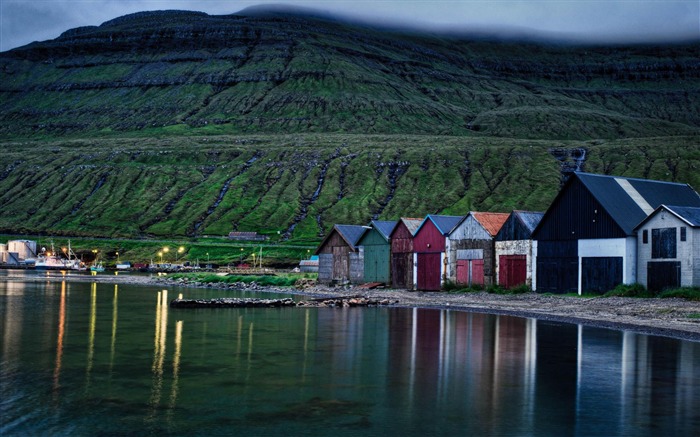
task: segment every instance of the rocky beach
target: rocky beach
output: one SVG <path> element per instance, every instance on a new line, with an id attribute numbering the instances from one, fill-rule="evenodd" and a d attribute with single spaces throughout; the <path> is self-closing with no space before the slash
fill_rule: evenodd
<path id="1" fill-rule="evenodd" d="M 23 277 L 16 280 L 73 281 L 140 285 L 147 287 L 169 288 L 173 291 L 186 287 L 208 288 L 214 291 L 212 298 L 230 297 L 226 292 L 236 290 L 293 294 L 309 300 L 323 298 L 360 297 L 376 301 L 390 301 L 392 306 L 444 309 L 506 315 L 621 330 L 631 330 L 644 334 L 665 336 L 700 342 L 700 302 L 676 298 L 656 298 L 588 297 L 584 298 L 530 293 L 511 295 L 500 295 L 483 292 L 471 293 L 428 292 L 389 289 L 370 289 L 349 286 L 341 287 L 330 287 L 308 284 L 303 288 L 284 287 L 278 288 L 260 286 L 254 283 L 216 284 L 205 284 L 171 279 L 166 276 L 128 275 L 64 275 L 31 278 Z"/>

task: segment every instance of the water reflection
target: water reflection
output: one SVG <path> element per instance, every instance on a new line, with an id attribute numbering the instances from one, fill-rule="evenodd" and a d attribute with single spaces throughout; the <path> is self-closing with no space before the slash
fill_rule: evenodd
<path id="1" fill-rule="evenodd" d="M 124 425 L 123 433 L 176 433 L 222 434 L 235 429 L 244 434 L 304 433 L 316 425 L 337 434 L 363 427 L 375 434 L 428 435 L 592 435 L 689 435 L 700 428 L 700 347 L 699 343 L 530 319 L 444 310 L 389 308 L 357 309 L 252 309 L 170 310 L 167 291 L 100 284 L 55 283 L 0 283 L 0 366 L 0 397 L 3 401 L 0 434 L 55 434 L 70 427 L 82 434 L 101 434 Z M 53 406 L 50 414 L 41 410 L 45 402 Z"/>

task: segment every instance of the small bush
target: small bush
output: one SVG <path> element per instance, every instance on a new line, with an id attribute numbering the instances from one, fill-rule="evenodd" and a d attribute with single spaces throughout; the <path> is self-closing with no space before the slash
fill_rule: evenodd
<path id="1" fill-rule="evenodd" d="M 532 292 L 531 288 L 527 285 L 526 284 L 522 284 L 508 289 L 508 293 L 511 294 L 523 294 Z"/>
<path id="2" fill-rule="evenodd" d="M 479 285 L 474 285 L 468 286 L 464 284 L 460 284 L 449 280 L 443 284 L 443 290 L 449 293 L 463 293 L 478 292 L 483 291 L 483 287 Z"/>
<path id="3" fill-rule="evenodd" d="M 654 293 L 646 289 L 643 285 L 639 284 L 620 284 L 612 290 L 602 295 L 605 297 L 632 297 L 647 298 L 654 297 Z"/>
<path id="4" fill-rule="evenodd" d="M 681 287 L 683 288 L 669 289 L 665 290 L 659 294 L 659 297 L 664 298 L 671 298 L 676 297 L 694 301 L 700 301 L 700 287 Z"/>

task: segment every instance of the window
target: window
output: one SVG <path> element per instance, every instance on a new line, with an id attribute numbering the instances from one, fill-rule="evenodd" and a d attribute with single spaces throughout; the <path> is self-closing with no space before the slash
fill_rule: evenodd
<path id="1" fill-rule="evenodd" d="M 680 241 L 686 241 L 686 227 L 680 227 Z"/>
<path id="2" fill-rule="evenodd" d="M 644 229 L 646 230 L 643 230 L 642 239 L 642 243 L 644 244 L 648 244 L 648 230 Z"/>
<path id="3" fill-rule="evenodd" d="M 676 258 L 676 227 L 670 228 L 652 229 L 652 258 Z"/>

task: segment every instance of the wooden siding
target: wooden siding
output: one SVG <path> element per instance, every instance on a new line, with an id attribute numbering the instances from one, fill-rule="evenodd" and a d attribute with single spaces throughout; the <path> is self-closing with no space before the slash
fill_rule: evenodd
<path id="1" fill-rule="evenodd" d="M 578 246 L 577 241 L 562 241 L 558 242 L 538 241 L 538 250 L 536 262 L 537 276 L 536 291 L 539 293 L 551 292 L 552 293 L 561 293 L 576 292 L 578 289 Z"/>
<path id="2" fill-rule="evenodd" d="M 326 283 L 351 281 L 351 272 L 350 255 L 352 254 L 358 257 L 357 251 L 348 245 L 344 239 L 334 230 L 328 237 L 317 251 L 319 255 L 319 282 Z M 361 282 L 362 276 L 359 280 L 354 282 Z"/>
<path id="3" fill-rule="evenodd" d="M 565 189 L 550 207 L 539 226 L 535 232 L 534 239 L 546 241 L 609 238 L 623 238 L 627 236 L 624 232 L 578 179 L 574 179 Z"/>
<path id="4" fill-rule="evenodd" d="M 428 219 L 415 236 L 413 240 L 413 248 L 415 253 L 439 253 L 445 251 L 446 237 L 442 235 L 435 225 Z"/>
<path id="5" fill-rule="evenodd" d="M 393 288 L 413 289 L 413 253 L 393 253 L 391 263 L 391 283 Z"/>
<path id="6" fill-rule="evenodd" d="M 397 253 L 406 253 L 413 252 L 413 236 L 406 226 L 401 220 L 398 224 L 391 236 L 391 252 L 396 254 Z"/>

